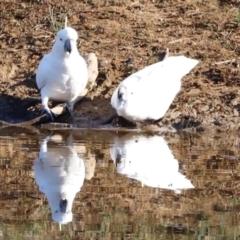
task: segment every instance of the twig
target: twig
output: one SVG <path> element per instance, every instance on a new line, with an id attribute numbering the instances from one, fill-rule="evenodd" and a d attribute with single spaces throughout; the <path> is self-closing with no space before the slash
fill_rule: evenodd
<path id="1" fill-rule="evenodd" d="M 235 59 L 228 60 L 217 62 L 215 62 L 215 64 L 220 65 L 220 64 L 224 64 L 232 62 L 233 62 L 237 59 L 233 58 Z"/>
<path id="2" fill-rule="evenodd" d="M 189 38 L 181 38 L 183 39 L 174 40 L 168 43 L 171 44 L 183 41 L 184 40 L 188 39 Z"/>
<path id="3" fill-rule="evenodd" d="M 190 40 L 195 46 L 196 44 L 196 42 L 195 42 L 189 38 L 181 38 L 183 39 L 174 40 L 168 43 L 171 44 L 181 42 L 185 40 Z"/>

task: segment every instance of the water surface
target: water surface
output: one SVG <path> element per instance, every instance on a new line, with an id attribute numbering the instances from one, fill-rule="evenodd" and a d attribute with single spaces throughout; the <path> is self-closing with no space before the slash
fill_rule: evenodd
<path id="1" fill-rule="evenodd" d="M 54 130 L 11 127 L 0 129 L 0 168 L 1 174 L 0 197 L 0 239 L 134 239 L 240 239 L 239 217 L 240 209 L 238 186 L 240 182 L 239 145 L 239 138 L 237 134 L 189 134 L 185 133 L 160 135 L 107 131 L 73 130 Z"/>

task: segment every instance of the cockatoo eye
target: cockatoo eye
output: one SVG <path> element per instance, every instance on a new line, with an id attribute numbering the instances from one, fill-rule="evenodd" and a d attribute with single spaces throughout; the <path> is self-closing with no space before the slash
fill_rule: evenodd
<path id="1" fill-rule="evenodd" d="M 60 38 L 60 41 L 62 41 L 62 38 Z"/>

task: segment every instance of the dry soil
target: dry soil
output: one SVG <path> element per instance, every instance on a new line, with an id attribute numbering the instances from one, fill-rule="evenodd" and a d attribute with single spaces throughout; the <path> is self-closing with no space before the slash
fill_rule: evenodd
<path id="1" fill-rule="evenodd" d="M 0 120 L 11 123 L 21 123 L 38 117 L 41 112 L 40 95 L 35 82 L 35 72 L 41 58 L 51 49 L 55 34 L 64 24 L 64 19 L 67 14 L 69 21 L 69 25 L 76 29 L 79 34 L 79 50 L 82 55 L 93 52 L 97 55 L 99 63 L 99 74 L 95 85 L 85 98 L 75 105 L 74 113 L 77 120 L 78 127 L 89 125 L 98 126 L 110 119 L 115 113 L 110 104 L 110 98 L 115 88 L 125 77 L 151 63 L 158 61 L 158 54 L 168 47 L 171 55 L 183 55 L 200 60 L 199 65 L 182 80 L 182 90 L 176 97 L 166 115 L 158 125 L 182 129 L 188 127 L 193 127 L 199 130 L 210 129 L 223 130 L 239 128 L 240 99 L 239 91 L 240 79 L 239 74 L 240 4 L 238 0 L 227 1 L 217 0 L 208 1 L 202 0 L 159 0 L 151 1 L 111 0 L 59 1 L 55 0 L 33 1 L 22 1 L 6 0 L 0 2 L 0 104 Z M 63 118 L 58 121 L 69 121 Z M 52 107 L 57 103 L 51 103 Z"/>

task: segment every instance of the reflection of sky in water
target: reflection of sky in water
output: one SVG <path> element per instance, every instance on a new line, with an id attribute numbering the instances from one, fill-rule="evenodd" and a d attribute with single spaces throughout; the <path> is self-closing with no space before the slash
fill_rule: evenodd
<path id="1" fill-rule="evenodd" d="M 114 144 L 110 150 L 110 154 L 116 165 L 118 173 L 125 174 L 127 177 L 139 180 L 142 184 L 147 186 L 175 190 L 194 188 L 191 182 L 183 175 L 179 171 L 179 163 L 174 157 L 163 137 L 157 136 L 130 135 L 129 137 L 125 136 L 123 138 L 115 139 Z"/>
<path id="2" fill-rule="evenodd" d="M 83 184 L 85 175 L 85 168 L 83 160 L 77 153 L 74 149 L 71 139 L 71 136 L 68 137 L 67 142 L 65 146 L 56 146 L 56 138 L 52 137 L 46 137 L 41 143 L 40 151 L 39 156 L 35 161 L 34 166 L 35 180 L 39 187 L 40 191 L 46 194 L 51 210 L 53 220 L 57 222 L 65 224 L 72 221 L 72 207 L 75 196 L 77 192 L 79 192 Z M 49 142 L 53 142 L 55 141 L 54 145 L 48 144 Z"/>

